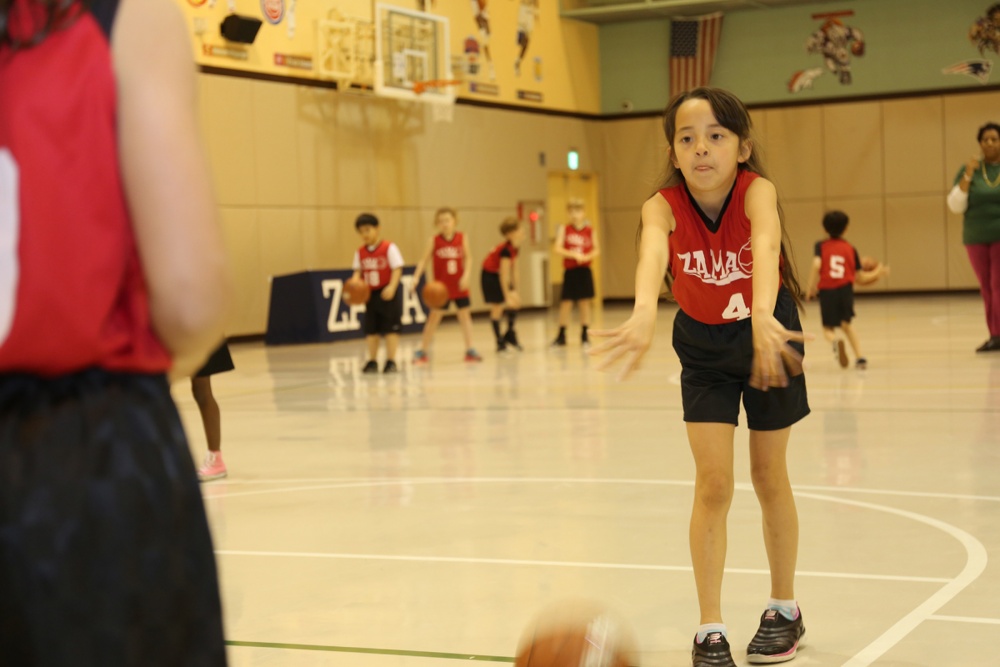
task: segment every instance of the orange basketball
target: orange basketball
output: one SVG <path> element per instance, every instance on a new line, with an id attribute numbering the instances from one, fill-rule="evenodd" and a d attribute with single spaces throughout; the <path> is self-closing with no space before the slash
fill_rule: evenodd
<path id="1" fill-rule="evenodd" d="M 880 262 L 872 257 L 865 256 L 861 258 L 861 265 L 862 269 L 866 271 L 870 271 L 874 270 L 879 267 Z"/>
<path id="2" fill-rule="evenodd" d="M 632 639 L 620 620 L 598 606 L 586 603 L 561 603 L 538 616 L 538 620 L 529 627 L 522 638 L 515 660 L 515 667 L 579 667 L 583 665 L 598 667 L 628 667 L 636 662 L 632 659 L 634 648 Z"/>
<path id="3" fill-rule="evenodd" d="M 344 289 L 345 301 L 351 305 L 359 305 L 367 303 L 370 297 L 371 290 L 367 283 L 360 278 L 356 278 L 352 277 L 345 282 Z"/>
<path id="4" fill-rule="evenodd" d="M 422 291 L 422 298 L 425 304 L 431 308 L 441 308 L 445 306 L 450 299 L 448 288 L 442 281 L 427 281 Z"/>

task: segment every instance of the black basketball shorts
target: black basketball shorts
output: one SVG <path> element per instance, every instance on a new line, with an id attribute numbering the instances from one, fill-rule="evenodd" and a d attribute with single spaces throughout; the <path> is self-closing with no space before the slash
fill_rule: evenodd
<path id="1" fill-rule="evenodd" d="M 0 664 L 54 667 L 68 665 L 178 666 L 217 667 L 226 664 L 216 566 L 198 480 L 181 424 L 164 377 L 115 373 L 96 369 L 52 379 L 21 375 L 0 375 Z"/>
<path id="2" fill-rule="evenodd" d="M 488 304 L 503 304 L 505 301 L 503 291 L 501 286 L 499 273 L 495 273 L 484 270 L 481 275 L 481 284 L 484 300 Z"/>
<path id="3" fill-rule="evenodd" d="M 822 326 L 828 328 L 837 328 L 844 322 L 850 322 L 855 315 L 854 308 L 854 293 L 852 284 L 848 284 L 831 290 L 820 290 L 818 294 L 820 305 Z"/>
<path id="4" fill-rule="evenodd" d="M 751 319 L 716 325 L 700 323 L 680 309 L 675 318 L 673 332 L 673 346 L 682 364 L 681 383 L 684 421 L 699 423 L 725 423 L 737 425 L 741 397 L 749 429 L 760 431 L 778 430 L 789 427 L 810 413 L 804 375 L 789 377 L 789 386 L 761 391 L 749 385 L 753 354 Z M 796 306 L 787 289 L 781 288 L 773 314 L 789 330 L 802 331 Z M 791 343 L 801 354 L 805 350 L 800 343 Z"/>
<path id="5" fill-rule="evenodd" d="M 590 265 L 565 269 L 560 301 L 576 301 L 595 298 L 595 291 L 592 271 Z"/>
<path id="6" fill-rule="evenodd" d="M 403 301 L 402 289 L 398 287 L 392 300 L 386 301 L 381 297 L 381 288 L 372 290 L 364 315 L 363 330 L 366 336 L 371 335 L 383 335 L 400 333 L 402 326 L 401 322 Z"/>

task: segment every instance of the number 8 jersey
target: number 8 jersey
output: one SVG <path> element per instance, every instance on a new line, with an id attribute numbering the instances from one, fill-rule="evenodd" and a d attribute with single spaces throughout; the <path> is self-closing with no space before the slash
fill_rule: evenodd
<path id="1" fill-rule="evenodd" d="M 745 195 L 749 185 L 760 175 L 740 168 L 735 183 L 716 222 L 711 220 L 696 205 L 684 183 L 659 191 L 671 207 L 676 226 L 669 238 L 670 256 L 669 269 L 673 279 L 672 293 L 681 309 L 692 318 L 705 324 L 722 324 L 751 317 L 752 279 L 751 225 L 745 211 Z"/>
<path id="2" fill-rule="evenodd" d="M 464 261 L 464 240 L 461 232 L 455 232 L 450 241 L 439 234 L 434 237 L 433 264 L 435 279 L 444 283 L 448 289 L 450 299 L 469 298 L 469 291 L 461 289 L 459 283 L 465 270 Z"/>

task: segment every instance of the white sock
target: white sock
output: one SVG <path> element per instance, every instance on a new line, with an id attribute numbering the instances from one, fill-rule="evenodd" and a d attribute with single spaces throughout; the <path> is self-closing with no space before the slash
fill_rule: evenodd
<path id="1" fill-rule="evenodd" d="M 797 602 L 796 600 L 782 600 L 773 598 L 769 598 L 767 605 L 767 609 L 778 610 L 787 620 L 795 620 L 799 614 Z"/>
<path id="2" fill-rule="evenodd" d="M 700 644 L 704 641 L 708 634 L 718 632 L 728 639 L 727 630 L 724 623 L 711 623 L 699 626 L 699 627 L 696 637 L 696 642 Z"/>

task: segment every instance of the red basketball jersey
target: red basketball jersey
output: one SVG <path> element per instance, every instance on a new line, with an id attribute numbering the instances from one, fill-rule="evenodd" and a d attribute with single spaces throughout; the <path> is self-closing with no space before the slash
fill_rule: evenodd
<path id="1" fill-rule="evenodd" d="M 571 225 L 565 225 L 564 230 L 564 238 L 563 249 L 583 253 L 588 253 L 592 251 L 593 247 L 593 228 L 589 225 L 579 229 Z M 567 269 L 590 265 L 591 261 L 579 262 L 573 258 L 563 257 L 563 267 Z"/>
<path id="2" fill-rule="evenodd" d="M 14 51 L 0 45 L 0 372 L 24 372 L 52 377 L 90 367 L 136 372 L 163 372 L 172 364 L 168 352 L 153 331 L 146 288 L 122 186 L 118 153 L 116 84 L 107 34 L 90 12 L 83 12 L 74 23 L 48 34 L 39 45 Z M 10 11 L 11 26 L 24 26 L 35 3 L 17 0 Z"/>
<path id="3" fill-rule="evenodd" d="M 860 267 L 860 261 L 856 249 L 844 239 L 828 239 L 816 243 L 815 255 L 821 259 L 820 275 L 818 288 L 824 290 L 830 290 L 854 283 L 856 272 Z"/>
<path id="4" fill-rule="evenodd" d="M 499 273 L 501 258 L 501 254 L 506 250 L 509 257 L 512 261 L 516 259 L 519 250 L 508 241 L 505 241 L 494 248 L 488 255 L 484 261 L 483 266 L 484 271 L 492 273 Z"/>
<path id="5" fill-rule="evenodd" d="M 751 224 L 745 212 L 745 195 L 748 187 L 759 175 L 741 168 L 716 224 L 709 220 L 696 205 L 683 184 L 659 191 L 671 206 L 676 226 L 670 237 L 670 270 L 673 277 L 673 294 L 681 308 L 694 319 L 706 324 L 722 324 L 750 317 L 752 302 L 752 279 Z"/>
<path id="6" fill-rule="evenodd" d="M 456 232 L 450 241 L 439 234 L 434 237 L 433 266 L 435 279 L 444 283 L 448 288 L 449 298 L 453 299 L 470 297 L 468 289 L 462 290 L 459 285 L 460 280 L 464 272 L 464 247 L 463 236 L 461 232 Z"/>
<path id="7" fill-rule="evenodd" d="M 374 248 L 370 249 L 364 245 L 359 248 L 358 253 L 362 278 L 372 290 L 379 290 L 388 285 L 391 279 L 392 270 L 389 258 L 389 251 L 392 244 L 386 240 L 381 240 Z"/>

